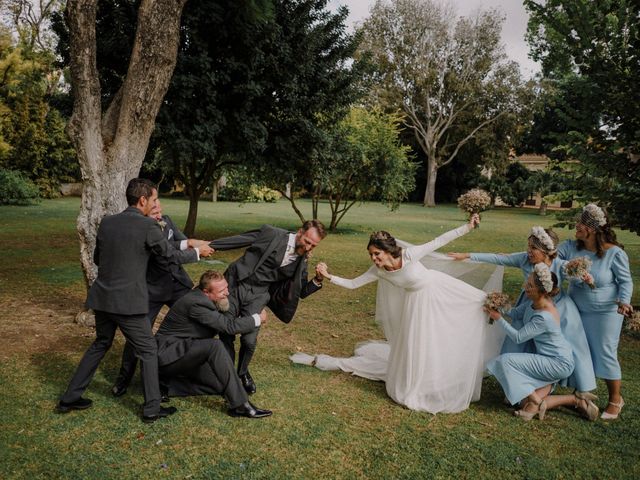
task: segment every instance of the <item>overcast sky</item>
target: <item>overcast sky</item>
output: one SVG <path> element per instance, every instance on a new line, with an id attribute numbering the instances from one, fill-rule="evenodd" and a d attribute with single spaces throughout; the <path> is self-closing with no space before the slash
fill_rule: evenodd
<path id="1" fill-rule="evenodd" d="M 507 55 L 520 64 L 523 75 L 529 77 L 540 71 L 540 66 L 527 57 L 528 47 L 524 39 L 528 15 L 520 0 L 449 0 L 457 8 L 459 15 L 468 15 L 479 9 L 496 8 L 500 10 L 506 18 L 503 27 L 502 37 Z M 341 5 L 348 6 L 349 12 L 348 24 L 352 25 L 368 17 L 369 10 L 376 0 L 329 0 L 329 8 L 334 9 Z"/>

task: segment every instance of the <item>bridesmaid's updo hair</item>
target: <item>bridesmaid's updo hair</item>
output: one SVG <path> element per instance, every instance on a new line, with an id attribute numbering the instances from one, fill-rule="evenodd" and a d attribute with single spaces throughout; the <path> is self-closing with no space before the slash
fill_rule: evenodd
<path id="1" fill-rule="evenodd" d="M 534 283 L 539 292 L 550 297 L 555 297 L 559 292 L 558 282 L 558 278 L 556 274 L 549 269 L 545 266 L 544 273 L 539 272 L 537 268 L 534 268 L 532 274 L 534 281 Z M 551 287 L 550 291 L 547 291 L 544 284 L 546 279 L 551 282 L 550 288 Z M 545 275 L 550 275 L 545 279 Z M 537 264 L 536 266 L 544 264 Z"/>
<path id="2" fill-rule="evenodd" d="M 397 244 L 395 238 L 385 231 L 378 231 L 371 234 L 367 249 L 372 246 L 388 253 L 394 258 L 397 258 L 401 256 L 402 249 Z"/>

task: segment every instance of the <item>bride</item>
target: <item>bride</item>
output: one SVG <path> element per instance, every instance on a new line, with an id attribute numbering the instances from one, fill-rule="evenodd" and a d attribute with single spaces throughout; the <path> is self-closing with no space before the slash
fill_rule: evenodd
<path id="1" fill-rule="evenodd" d="M 482 378 L 486 361 L 498 353 L 500 342 L 489 338 L 487 316 L 483 309 L 486 293 L 444 273 L 426 268 L 420 261 L 425 256 L 453 240 L 473 230 L 480 218 L 474 214 L 469 223 L 442 235 L 428 243 L 403 249 L 390 234 L 384 231 L 375 232 L 371 237 L 367 249 L 374 265 L 365 273 L 351 280 L 332 275 L 324 262 L 318 265 L 315 270 L 332 283 L 345 288 L 354 289 L 379 279 L 376 303 L 376 315 L 383 328 L 387 342 L 368 342 L 358 346 L 352 358 L 336 358 L 325 355 L 310 356 L 303 353 L 294 354 L 291 358 L 293 362 L 313 365 L 323 370 L 343 370 L 366 378 L 385 381 L 387 393 L 395 402 L 417 411 L 453 413 L 465 410 L 471 402 L 479 399 Z"/>

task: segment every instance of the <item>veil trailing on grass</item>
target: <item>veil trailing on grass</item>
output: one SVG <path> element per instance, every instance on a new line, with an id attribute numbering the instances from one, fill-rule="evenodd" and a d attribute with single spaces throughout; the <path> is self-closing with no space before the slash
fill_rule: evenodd
<path id="1" fill-rule="evenodd" d="M 386 340 L 363 342 L 357 345 L 352 357 L 340 358 L 322 354 L 314 355 L 298 352 L 289 357 L 293 363 L 311 365 L 322 370 L 343 370 L 368 379 L 385 381 L 386 377 L 389 353 L 389 345 L 387 341 L 391 342 L 394 331 L 392 327 L 394 319 L 403 308 L 405 291 L 387 281 L 377 281 L 376 320 L 383 330 Z M 455 261 L 445 255 L 433 252 L 422 257 L 421 262 L 427 269 L 442 272 L 488 293 L 502 290 L 504 267 L 470 261 Z M 504 330 L 499 328 L 488 328 L 484 339 L 477 339 L 483 342 L 484 363 L 498 354 L 504 339 Z M 397 240 L 397 244 L 404 248 L 412 247 L 409 243 Z"/>

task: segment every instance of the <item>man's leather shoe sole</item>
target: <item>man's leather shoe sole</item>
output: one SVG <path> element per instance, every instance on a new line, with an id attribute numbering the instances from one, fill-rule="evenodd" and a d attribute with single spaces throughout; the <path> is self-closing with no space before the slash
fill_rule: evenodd
<path id="1" fill-rule="evenodd" d="M 143 415 L 141 420 L 145 423 L 153 423 L 158 420 L 169 416 L 177 412 L 177 409 L 174 407 L 161 407 L 158 413 L 154 415 Z"/>
<path id="2" fill-rule="evenodd" d="M 90 408 L 92 405 L 92 400 L 83 398 L 81 398 L 73 402 L 67 403 L 60 400 L 57 406 L 57 411 L 60 413 L 67 413 L 73 410 L 82 410 Z"/>

